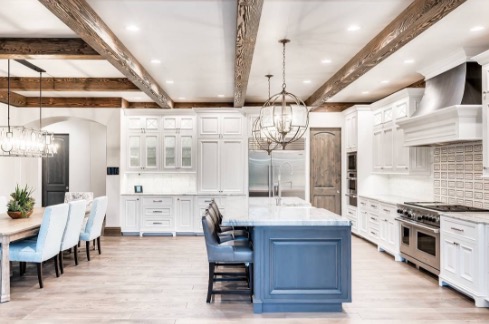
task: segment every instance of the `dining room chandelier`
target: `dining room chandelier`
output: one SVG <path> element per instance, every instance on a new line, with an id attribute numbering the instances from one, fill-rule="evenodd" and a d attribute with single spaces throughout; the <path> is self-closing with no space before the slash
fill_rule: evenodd
<path id="1" fill-rule="evenodd" d="M 0 126 L 0 156 L 19 157 L 50 157 L 57 153 L 57 146 L 54 142 L 54 134 L 42 130 L 42 73 L 46 71 L 24 60 L 15 60 L 18 62 L 38 72 L 39 72 L 39 129 L 29 128 L 22 126 L 13 126 L 9 123 L 11 118 L 10 109 L 11 85 L 10 60 L 8 58 L 7 67 L 7 126 Z"/>
<path id="2" fill-rule="evenodd" d="M 272 96 L 265 102 L 260 111 L 259 122 L 260 132 L 269 140 L 285 149 L 287 145 L 300 139 L 305 133 L 308 127 L 309 121 L 309 111 L 305 103 L 299 98 L 286 90 L 285 71 L 285 60 L 286 62 L 285 50 L 286 44 L 291 41 L 287 39 L 282 39 L 278 41 L 283 45 L 283 75 L 282 91 Z"/>
<path id="3" fill-rule="evenodd" d="M 270 155 L 273 150 L 277 148 L 278 143 L 274 142 L 266 136 L 265 132 L 261 128 L 260 118 L 259 115 L 253 124 L 252 130 L 252 134 L 255 142 L 259 149 L 266 151 Z M 268 79 L 268 99 L 270 99 L 270 79 L 274 76 L 270 74 L 265 75 Z"/>

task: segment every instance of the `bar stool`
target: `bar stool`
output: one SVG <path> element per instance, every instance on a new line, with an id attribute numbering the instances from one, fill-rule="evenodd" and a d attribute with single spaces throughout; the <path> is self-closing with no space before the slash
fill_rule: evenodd
<path id="1" fill-rule="evenodd" d="M 216 229 L 216 225 L 208 213 L 202 217 L 202 222 L 209 266 L 209 276 L 207 297 L 206 302 L 210 303 L 213 294 L 242 294 L 249 295 L 252 302 L 253 288 L 253 252 L 249 241 L 230 241 L 223 243 L 219 243 L 219 238 Z M 214 282 L 224 282 L 226 281 L 246 281 L 248 284 L 248 289 L 224 290 L 214 290 Z M 246 266 L 246 272 L 216 272 L 216 267 L 234 267 L 242 265 Z"/>
<path id="2" fill-rule="evenodd" d="M 205 211 L 211 218 L 215 227 L 219 239 L 219 243 L 221 243 L 233 240 L 242 240 L 249 241 L 249 234 L 247 231 L 235 230 L 230 226 L 221 226 L 222 219 L 217 214 L 213 208 L 210 208 Z"/>

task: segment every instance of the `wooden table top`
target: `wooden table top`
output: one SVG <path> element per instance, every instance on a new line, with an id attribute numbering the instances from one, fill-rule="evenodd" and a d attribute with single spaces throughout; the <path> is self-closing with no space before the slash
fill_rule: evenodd
<path id="1" fill-rule="evenodd" d="M 40 227 L 42 220 L 44 212 L 44 208 L 34 208 L 33 214 L 28 218 L 13 219 L 5 213 L 0 213 L 0 237 L 5 236 L 16 234 L 30 229 L 34 229 Z"/>

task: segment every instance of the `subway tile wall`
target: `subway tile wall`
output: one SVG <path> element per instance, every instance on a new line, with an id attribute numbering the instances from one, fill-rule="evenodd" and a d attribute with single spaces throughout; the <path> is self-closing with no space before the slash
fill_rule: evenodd
<path id="1" fill-rule="evenodd" d="M 434 186 L 434 197 L 435 201 L 440 201 L 444 203 L 457 204 L 489 209 L 489 179 L 482 179 L 483 166 L 482 145 L 480 141 L 466 143 L 446 145 L 434 148 L 433 176 Z"/>

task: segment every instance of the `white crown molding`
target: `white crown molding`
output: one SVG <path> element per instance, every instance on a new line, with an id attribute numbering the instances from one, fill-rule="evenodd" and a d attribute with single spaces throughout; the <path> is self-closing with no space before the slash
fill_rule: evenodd
<path id="1" fill-rule="evenodd" d="M 480 65 L 484 65 L 489 63 L 489 50 L 486 51 L 481 53 L 473 57 L 472 56 L 472 60 L 477 61 Z"/>
<path id="2" fill-rule="evenodd" d="M 375 102 L 370 105 L 371 109 L 373 110 L 378 109 L 402 99 L 407 98 L 419 98 L 423 96 L 425 88 L 406 88 L 402 90 L 401 90 Z"/>
<path id="3" fill-rule="evenodd" d="M 342 111 L 343 115 L 347 115 L 351 113 L 362 111 L 369 111 L 371 110 L 370 105 L 360 104 L 359 105 L 355 105 L 348 108 Z"/>

